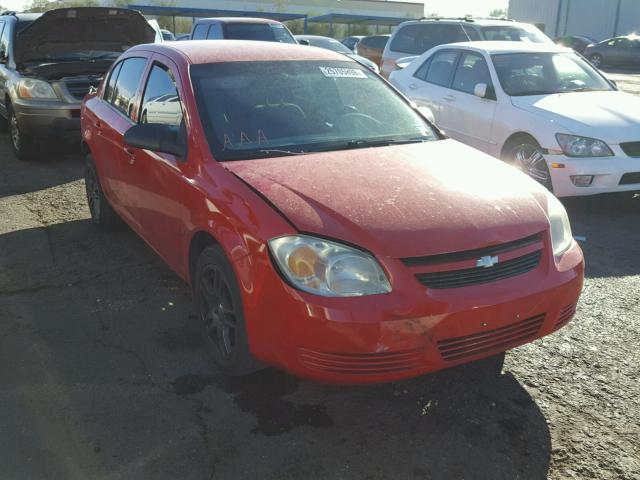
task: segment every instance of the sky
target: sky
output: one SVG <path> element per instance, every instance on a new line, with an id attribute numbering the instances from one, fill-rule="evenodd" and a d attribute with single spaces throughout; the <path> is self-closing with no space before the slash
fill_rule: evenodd
<path id="1" fill-rule="evenodd" d="M 506 8 L 508 4 L 508 0 L 429 0 L 426 2 L 426 13 L 437 13 L 444 16 L 459 16 L 469 14 L 476 16 L 487 16 L 490 11 L 497 8 Z M 9 9 L 20 11 L 28 1 L 26 0 L 0 0 L 0 4 Z M 179 4 L 180 0 L 175 3 Z"/>

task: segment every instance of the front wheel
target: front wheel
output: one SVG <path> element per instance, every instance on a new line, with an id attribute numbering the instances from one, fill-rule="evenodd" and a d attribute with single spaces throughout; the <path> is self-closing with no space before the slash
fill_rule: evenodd
<path id="1" fill-rule="evenodd" d="M 510 149 L 506 159 L 510 163 L 528 175 L 549 190 L 553 191 L 550 172 L 543 154 L 541 147 L 532 139 L 524 139 Z"/>
<path id="2" fill-rule="evenodd" d="M 591 63 L 595 68 L 599 68 L 602 66 L 603 62 L 603 57 L 599 54 L 593 54 L 588 58 Z"/>
<path id="3" fill-rule="evenodd" d="M 18 119 L 14 111 L 10 108 L 8 112 L 8 125 L 12 149 L 16 157 L 20 160 L 30 160 L 35 156 L 36 150 L 35 144 L 32 138 L 29 137 L 20 126 Z"/>
<path id="4" fill-rule="evenodd" d="M 239 376 L 249 374 L 261 368 L 259 364 L 252 356 L 249 349 L 247 332 L 244 318 L 241 294 L 233 269 L 221 247 L 216 245 L 205 248 L 200 255 L 197 262 L 194 286 L 194 294 L 199 314 L 199 328 L 204 338 L 205 349 L 222 372 L 230 376 Z"/>

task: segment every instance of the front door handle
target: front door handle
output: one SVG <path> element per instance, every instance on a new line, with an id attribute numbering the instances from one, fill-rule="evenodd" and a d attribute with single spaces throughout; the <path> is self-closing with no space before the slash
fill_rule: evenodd
<path id="1" fill-rule="evenodd" d="M 124 150 L 129 159 L 129 164 L 132 165 L 135 163 L 135 152 L 130 149 L 125 147 Z"/>
<path id="2" fill-rule="evenodd" d="M 418 86 L 414 83 L 413 83 L 408 86 L 409 89 L 414 90 L 418 88 Z"/>

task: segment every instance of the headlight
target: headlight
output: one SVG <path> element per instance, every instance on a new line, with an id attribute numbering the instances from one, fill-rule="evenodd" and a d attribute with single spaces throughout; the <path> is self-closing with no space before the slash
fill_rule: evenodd
<path id="1" fill-rule="evenodd" d="M 558 256 L 565 252 L 571 246 L 573 239 L 570 224 L 567 213 L 564 207 L 556 197 L 548 193 L 547 209 L 547 213 L 550 224 L 550 230 L 552 245 L 554 256 Z"/>
<path id="2" fill-rule="evenodd" d="M 376 260 L 369 254 L 353 248 L 326 240 L 303 235 L 277 237 L 269 241 L 269 246 L 280 270 L 294 286 L 304 291 L 318 295 L 336 297 L 360 296 L 391 292 L 391 286 L 384 272 Z"/>
<path id="3" fill-rule="evenodd" d="M 599 157 L 612 156 L 613 153 L 607 144 L 600 140 L 592 138 L 571 135 L 556 133 L 556 138 L 562 150 L 567 156 L 574 157 Z"/>
<path id="4" fill-rule="evenodd" d="M 51 85 L 45 81 L 33 79 L 23 79 L 19 81 L 17 88 L 18 94 L 22 99 L 47 100 L 57 100 L 58 98 Z"/>

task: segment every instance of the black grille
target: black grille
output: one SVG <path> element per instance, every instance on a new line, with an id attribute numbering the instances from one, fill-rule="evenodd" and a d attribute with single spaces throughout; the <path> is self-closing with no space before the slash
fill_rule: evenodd
<path id="1" fill-rule="evenodd" d="M 640 157 L 640 141 L 636 142 L 631 142 L 621 143 L 620 146 L 622 150 L 623 150 L 625 154 L 631 157 Z"/>
<path id="2" fill-rule="evenodd" d="M 624 185 L 635 184 L 640 183 L 640 172 L 635 172 L 631 173 L 626 173 L 622 176 L 620 181 L 619 183 L 620 185 Z"/>
<path id="3" fill-rule="evenodd" d="M 448 253 L 429 256 L 404 258 L 402 261 L 405 265 L 410 267 L 415 266 L 461 261 L 480 258 L 480 257 L 502 253 L 521 248 L 534 244 L 542 240 L 542 232 L 513 241 L 492 246 L 459 252 Z"/>
<path id="4" fill-rule="evenodd" d="M 81 100 L 85 97 L 91 88 L 92 87 L 97 87 L 100 82 L 100 78 L 95 80 L 91 80 L 77 81 L 67 82 L 66 87 L 69 93 L 76 99 Z"/>
<path id="5" fill-rule="evenodd" d="M 577 304 L 572 304 L 563 308 L 560 312 L 558 318 L 555 323 L 554 327 L 557 329 L 569 322 L 576 312 Z"/>
<path id="6" fill-rule="evenodd" d="M 512 324 L 507 326 L 461 337 L 450 338 L 438 341 L 438 346 L 440 353 L 444 360 L 449 361 L 455 361 L 466 357 L 475 356 L 498 350 L 505 350 L 513 346 L 516 346 L 533 337 L 538 333 L 545 319 L 545 314 L 541 314 Z"/>
<path id="7" fill-rule="evenodd" d="M 541 254 L 541 249 L 534 252 L 509 260 L 498 263 L 490 268 L 479 267 L 448 271 L 416 274 L 416 277 L 422 284 L 430 288 L 437 289 L 456 288 L 491 282 L 522 274 L 531 271 L 539 265 Z"/>

